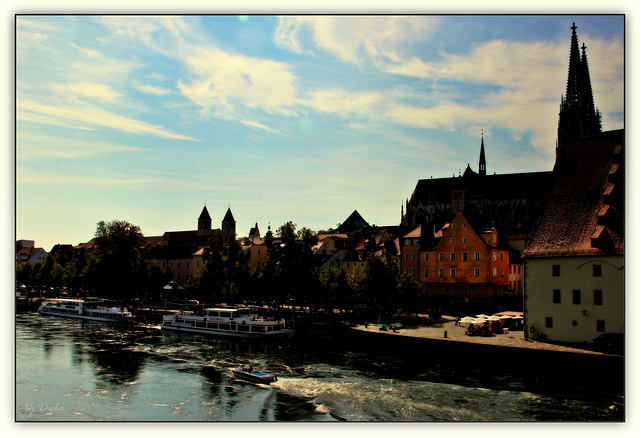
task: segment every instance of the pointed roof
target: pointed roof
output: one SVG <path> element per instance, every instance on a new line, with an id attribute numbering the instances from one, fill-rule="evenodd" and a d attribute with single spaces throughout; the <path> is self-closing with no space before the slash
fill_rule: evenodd
<path id="1" fill-rule="evenodd" d="M 582 55 L 580 64 L 581 68 L 580 74 L 581 78 L 580 90 L 582 103 L 590 111 L 594 111 L 594 102 L 591 84 L 587 58 L 586 53 L 586 46 L 583 42 L 582 47 Z"/>
<path id="2" fill-rule="evenodd" d="M 483 176 L 486 175 L 486 163 L 484 145 L 483 134 L 482 132 L 481 147 L 481 148 L 479 160 L 479 174 Z"/>
<path id="3" fill-rule="evenodd" d="M 205 205 L 198 219 L 199 221 L 206 220 L 211 220 L 211 218 L 207 209 L 206 205 Z"/>
<path id="4" fill-rule="evenodd" d="M 464 178 L 468 178 L 473 177 L 478 175 L 477 173 L 472 170 L 469 164 L 468 165 L 464 172 L 462 176 Z"/>
<path id="5" fill-rule="evenodd" d="M 347 229 L 361 229 L 370 226 L 365 220 L 355 209 L 352 214 L 340 225 L 339 230 L 340 231 Z"/>
<path id="6" fill-rule="evenodd" d="M 570 50 L 569 65 L 568 75 L 565 98 L 568 105 L 573 106 L 578 106 L 580 99 L 580 91 L 581 61 L 577 35 L 576 31 L 577 27 L 573 22 Z"/>
<path id="7" fill-rule="evenodd" d="M 260 231 L 258 225 L 258 224 L 256 221 L 255 227 L 251 228 L 249 234 L 248 238 L 256 237 L 260 238 Z"/>
<path id="8" fill-rule="evenodd" d="M 570 139 L 601 132 L 601 113 L 595 108 L 586 54 L 586 46 L 583 44 L 581 57 L 576 30 L 577 26 L 573 22 L 571 41 L 568 74 L 566 92 L 561 101 L 558 128 L 558 148 L 562 148 L 562 143 Z"/>
<path id="9" fill-rule="evenodd" d="M 231 211 L 230 207 L 229 207 L 224 217 L 222 222 L 235 222 L 235 220 Z"/>

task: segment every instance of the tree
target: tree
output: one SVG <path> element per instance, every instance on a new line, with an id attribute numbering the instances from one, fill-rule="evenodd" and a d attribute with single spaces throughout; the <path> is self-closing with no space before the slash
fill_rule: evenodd
<path id="1" fill-rule="evenodd" d="M 250 258 L 250 252 L 243 250 L 238 241 L 234 239 L 230 239 L 226 248 L 225 268 L 226 274 L 226 290 L 227 294 L 238 293 L 244 296 L 248 291 L 250 277 L 248 265 Z"/>
<path id="2" fill-rule="evenodd" d="M 389 253 L 385 252 L 382 256 L 368 255 L 366 259 L 368 270 L 368 292 L 372 298 L 376 299 L 379 303 L 388 305 L 393 300 L 397 289 L 399 269 Z"/>
<path id="3" fill-rule="evenodd" d="M 87 275 L 88 267 L 92 258 L 92 256 L 88 254 L 85 248 L 79 248 L 74 250 L 74 254 L 66 267 L 65 277 L 65 284 L 70 290 L 72 292 L 79 294 L 86 290 L 87 286 Z"/>
<path id="4" fill-rule="evenodd" d="M 137 294 L 146 276 L 146 263 L 143 259 L 142 252 L 144 241 L 139 227 L 122 220 L 115 220 L 108 223 L 101 221 L 97 224 L 95 235 L 96 253 L 96 260 L 92 265 L 93 271 L 91 276 L 93 281 L 93 288 L 104 297 L 118 299 L 131 298 Z"/>
<path id="5" fill-rule="evenodd" d="M 34 285 L 33 270 L 33 265 L 29 263 L 25 262 L 18 262 L 16 266 L 16 280 L 17 284 L 23 284 L 29 286 Z"/>
<path id="6" fill-rule="evenodd" d="M 43 262 L 37 262 L 35 267 L 36 279 L 36 283 L 40 288 L 41 291 L 52 287 L 54 283 L 54 279 L 53 275 L 55 263 L 52 256 L 48 255 Z"/>
<path id="7" fill-rule="evenodd" d="M 346 275 L 346 279 L 348 287 L 353 297 L 359 300 L 366 300 L 368 297 L 368 292 L 369 283 L 368 278 L 369 272 L 367 264 L 359 263 L 350 269 Z"/>
<path id="8" fill-rule="evenodd" d="M 410 309 L 416 310 L 417 305 L 422 292 L 420 285 L 412 276 L 404 272 L 399 278 L 397 289 L 397 299 L 399 308 L 406 309 L 408 314 Z"/>
<path id="9" fill-rule="evenodd" d="M 279 269 L 277 273 L 279 288 L 286 298 L 292 298 L 308 300 L 319 292 L 319 281 L 312 249 L 317 242 L 317 235 L 307 228 L 303 228 L 296 233 L 296 225 L 291 222 L 287 222 L 278 229 L 277 234 L 281 243 L 278 254 Z"/>
<path id="10" fill-rule="evenodd" d="M 225 264 L 223 257 L 225 249 L 222 239 L 217 237 L 213 237 L 209 239 L 208 244 L 204 249 L 203 254 L 203 267 L 195 278 L 188 283 L 188 288 L 195 291 L 198 301 L 204 303 L 212 301 L 220 297 L 227 282 L 225 268 Z"/>
<path id="11" fill-rule="evenodd" d="M 321 273 L 319 279 L 321 286 L 321 294 L 329 304 L 340 306 L 343 299 L 348 298 L 349 290 L 346 273 L 342 269 L 334 267 L 330 267 Z"/>

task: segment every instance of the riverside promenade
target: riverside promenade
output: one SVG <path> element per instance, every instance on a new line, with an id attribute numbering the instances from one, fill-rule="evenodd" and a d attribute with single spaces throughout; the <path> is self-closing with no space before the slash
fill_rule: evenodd
<path id="1" fill-rule="evenodd" d="M 514 373 L 535 380 L 538 385 L 550 388 L 560 387 L 586 391 L 603 391 L 608 394 L 625 395 L 625 357 L 592 351 L 588 349 L 536 341 L 525 340 L 523 331 L 511 331 L 489 337 L 467 336 L 465 332 L 468 324 L 456 326 L 454 317 L 443 316 L 443 321 L 436 324 L 402 328 L 395 333 L 391 330 L 380 331 L 377 324 L 360 324 L 350 327 L 341 340 L 352 347 L 384 352 L 400 358 L 410 358 L 424 361 L 426 369 L 435 365 L 439 370 L 447 369 L 457 375 L 481 375 L 484 380 L 509 379 Z"/>
<path id="2" fill-rule="evenodd" d="M 580 348 L 529 340 L 525 340 L 523 330 L 511 331 L 489 337 L 475 336 L 467 336 L 465 333 L 468 323 L 462 323 L 458 326 L 455 325 L 455 318 L 443 315 L 444 323 L 426 326 L 411 326 L 398 330 L 396 334 L 392 330 L 380 331 L 377 324 L 368 324 L 367 328 L 362 324 L 356 325 L 350 329 L 365 333 L 374 333 L 382 336 L 420 338 L 452 343 L 465 343 L 490 346 L 562 352 L 592 355 L 604 355 L 602 353 Z"/>

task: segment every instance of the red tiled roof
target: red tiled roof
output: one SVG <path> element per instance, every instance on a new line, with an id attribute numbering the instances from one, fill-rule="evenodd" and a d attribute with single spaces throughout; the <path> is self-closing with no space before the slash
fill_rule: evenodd
<path id="1" fill-rule="evenodd" d="M 542 212 L 534 228 L 528 245 L 524 252 L 524 257 L 532 258 L 541 257 L 624 254 L 624 204 L 624 129 L 576 139 L 566 145 L 557 158 L 553 173 L 553 182 Z"/>
<path id="2" fill-rule="evenodd" d="M 422 225 L 418 226 L 408 233 L 409 234 L 404 235 L 405 238 L 414 238 L 421 237 Z"/>

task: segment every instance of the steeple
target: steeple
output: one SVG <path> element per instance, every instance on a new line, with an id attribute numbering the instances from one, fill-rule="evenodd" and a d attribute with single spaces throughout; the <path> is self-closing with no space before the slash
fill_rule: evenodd
<path id="1" fill-rule="evenodd" d="M 558 136 L 556 148 L 556 155 L 561 149 L 564 141 L 573 138 L 601 132 L 601 113 L 594 107 L 594 103 L 586 54 L 586 46 L 583 44 L 581 57 L 576 30 L 577 26 L 573 22 L 570 51 L 568 76 L 565 96 L 561 100 L 558 127 Z"/>
<path id="2" fill-rule="evenodd" d="M 198 219 L 198 226 L 197 235 L 211 235 L 212 228 L 211 227 L 211 218 L 207 209 L 206 203 Z"/>
<path id="3" fill-rule="evenodd" d="M 486 163 L 484 147 L 483 135 L 482 131 L 481 148 L 479 160 L 479 172 L 480 176 L 486 176 Z"/>
<path id="4" fill-rule="evenodd" d="M 229 207 L 222 221 L 222 231 L 225 236 L 230 239 L 235 239 L 236 235 L 236 222 L 231 211 L 230 207 Z"/>

